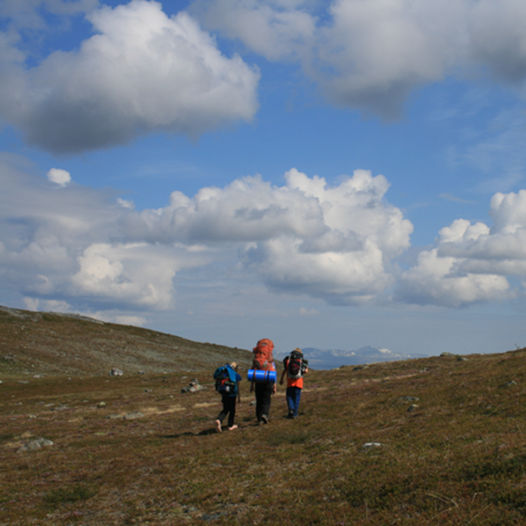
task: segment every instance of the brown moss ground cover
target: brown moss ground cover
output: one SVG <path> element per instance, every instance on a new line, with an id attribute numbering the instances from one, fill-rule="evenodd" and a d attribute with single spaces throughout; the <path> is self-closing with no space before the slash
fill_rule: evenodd
<path id="1" fill-rule="evenodd" d="M 141 371 L 148 373 L 199 371 L 216 362 L 227 359 L 248 365 L 251 356 L 248 351 L 209 343 L 196 342 L 168 334 L 137 327 L 109 323 L 74 315 L 28 311 L 0 306 L 0 380 L 7 376 L 30 377 L 36 375 L 71 375 L 76 376 L 105 375 L 113 366 L 131 374 Z"/>
<path id="2" fill-rule="evenodd" d="M 273 399 L 271 424 L 256 427 L 246 381 L 237 420 L 241 428 L 233 432 L 214 433 L 213 422 L 220 405 L 211 383 L 210 371 L 196 375 L 208 388 L 196 393 L 180 393 L 191 378 L 173 374 L 72 379 L 60 378 L 30 379 L 28 384 L 14 378 L 0 385 L 0 450 L 2 473 L 0 480 L 0 525 L 240 524 L 373 525 L 395 524 L 412 525 L 521 525 L 526 523 L 526 410 L 525 406 L 526 350 L 501 354 L 469 356 L 466 362 L 451 356 L 310 373 L 302 399 L 303 414 L 295 421 L 285 419 L 283 387 Z M 30 436 L 49 438 L 54 444 L 35 451 L 18 452 Z"/>

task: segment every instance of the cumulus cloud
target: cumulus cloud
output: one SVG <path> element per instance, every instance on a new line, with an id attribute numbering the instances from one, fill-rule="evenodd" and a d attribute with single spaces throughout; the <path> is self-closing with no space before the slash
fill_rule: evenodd
<path id="1" fill-rule="evenodd" d="M 385 177 L 380 175 L 373 177 L 369 171 L 359 170 L 336 187 L 329 187 L 323 178 L 316 176 L 311 177 L 292 168 L 285 176 L 285 186 L 273 186 L 256 176 L 237 180 L 224 188 L 203 188 L 192 199 L 178 192 L 172 193 L 169 207 L 132 214 L 127 218 L 126 230 L 132 235 L 158 242 L 204 243 L 210 245 L 244 243 L 242 263 L 261 277 L 267 285 L 273 288 L 322 298 L 333 303 L 349 303 L 371 301 L 392 281 L 390 267 L 393 259 L 408 247 L 412 226 L 399 210 L 383 200 L 389 186 Z"/>
<path id="2" fill-rule="evenodd" d="M 133 311 L 122 315 L 139 316 L 135 311 L 170 310 L 177 300 L 178 279 L 184 275 L 186 285 L 194 278 L 204 286 L 203 279 L 220 280 L 223 287 L 234 287 L 239 269 L 255 283 L 265 285 L 269 290 L 319 299 L 331 304 L 346 305 L 387 300 L 392 291 L 397 302 L 461 307 L 473 303 L 503 299 L 519 294 L 517 282 L 526 278 L 526 190 L 493 196 L 490 210 L 492 225 L 460 218 L 440 230 L 435 246 L 420 253 L 414 266 L 402 272 L 396 261 L 409 247 L 413 227 L 400 210 L 385 199 L 390 185 L 386 178 L 360 169 L 331 187 L 323 177 L 307 175 L 294 168 L 287 172 L 282 185 L 272 185 L 259 175 L 235 180 L 225 187 L 204 187 L 191 198 L 176 190 L 165 207 L 138 211 L 129 202 L 122 203 L 111 193 L 68 184 L 58 191 L 55 182 L 29 174 L 27 166 L 10 155 L 0 157 L 0 234 L 0 274 L 4 288 L 16 291 L 20 297 L 39 305 L 68 305 L 84 312 L 112 312 L 121 309 Z"/>
<path id="3" fill-rule="evenodd" d="M 0 272 L 7 283 L 25 297 L 43 301 L 60 300 L 73 305 L 87 301 L 93 310 L 114 308 L 116 304 L 139 309 L 169 309 L 176 299 L 178 275 L 206 265 L 221 265 L 227 269 L 224 281 L 231 280 L 236 268 L 242 268 L 252 279 L 273 289 L 320 298 L 332 303 L 352 303 L 375 300 L 393 280 L 394 259 L 408 246 L 412 226 L 399 210 L 384 200 L 389 185 L 385 177 L 359 170 L 332 188 L 322 177 L 305 175 L 295 168 L 286 173 L 284 185 L 272 185 L 259 176 L 236 180 L 223 188 L 202 188 L 193 198 L 176 191 L 165 208 L 136 211 L 131 204 L 123 207 L 113 195 L 71 184 L 56 192 L 56 185 L 47 179 L 33 176 L 5 161 L 0 166 L 1 183 L 4 191 L 0 197 L 2 244 L 0 248 Z M 24 202 L 14 202 L 12 195 L 24 195 Z"/>
<path id="4" fill-rule="evenodd" d="M 373 177 L 369 171 L 358 170 L 336 187 L 330 188 L 323 178 L 315 177 L 311 178 L 294 169 L 287 173 L 287 185 L 307 197 L 316 199 L 320 204 L 323 222 L 326 227 L 324 234 L 299 238 L 288 235 L 277 236 L 247 250 L 245 261 L 262 275 L 267 284 L 273 288 L 317 297 L 336 304 L 347 304 L 371 301 L 384 291 L 392 282 L 390 267 L 393 258 L 409 246 L 409 237 L 413 228 L 410 222 L 403 218 L 401 211 L 383 200 L 389 185 L 382 175 Z"/>
<path id="5" fill-rule="evenodd" d="M 202 188 L 192 199 L 180 192 L 173 192 L 168 207 L 155 210 L 147 210 L 128 217 L 126 228 L 131 234 L 145 239 L 168 242 L 175 240 L 190 243 L 248 242 L 264 240 L 274 237 L 277 232 L 300 237 L 323 234 L 327 228 L 323 221 L 319 202 L 313 197 L 305 194 L 289 186 L 275 187 L 258 176 L 235 180 L 225 188 L 210 187 Z"/>
<path id="6" fill-rule="evenodd" d="M 173 306 L 173 280 L 178 269 L 178 264 L 172 248 L 151 246 L 146 244 L 125 244 L 111 245 L 107 243 L 97 243 L 88 246 L 78 258 L 79 270 L 71 278 L 71 285 L 79 295 L 88 295 L 98 299 L 105 298 L 113 303 L 131 304 L 156 309 L 166 309 Z"/>
<path id="7" fill-rule="evenodd" d="M 423 304 L 427 303 L 451 306 L 461 306 L 476 302 L 502 299 L 512 297 L 519 292 L 511 287 L 509 279 L 515 277 L 524 280 L 526 274 L 526 189 L 515 193 L 504 194 L 498 193 L 492 197 L 490 205 L 490 214 L 493 220 L 491 228 L 482 222 L 474 223 L 460 218 L 440 231 L 437 246 L 420 254 L 416 266 L 404 273 L 400 282 L 398 290 L 399 297 L 405 301 Z"/>
<path id="8" fill-rule="evenodd" d="M 318 44 L 315 68 L 312 72 L 330 98 L 338 103 L 354 107 L 365 107 L 388 116 L 395 115 L 408 94 L 414 87 L 441 79 L 447 69 L 458 57 L 459 49 L 462 50 L 462 3 L 447 3 L 431 0 L 416 3 L 409 0 L 376 0 L 370 3 L 352 0 L 339 0 L 331 4 L 332 23 L 321 30 L 323 37 Z M 324 76 L 328 69 L 332 74 Z"/>
<path id="9" fill-rule="evenodd" d="M 73 51 L 56 51 L 31 68 L 27 66 L 14 29 L 0 34 L 0 117 L 21 129 L 30 143 L 56 153 L 77 152 L 125 143 L 140 135 L 158 131 L 195 136 L 226 123 L 251 120 L 257 110 L 258 71 L 236 55 L 229 58 L 221 53 L 215 40 L 200 27 L 244 43 L 244 48 L 273 61 L 297 62 L 309 78 L 316 82 L 329 100 L 338 105 L 370 111 L 391 119 L 399 114 L 406 98 L 414 89 L 450 76 L 484 74 L 526 93 L 526 28 L 521 22 L 526 14 L 526 6 L 522 0 L 444 2 L 440 0 L 334 0 L 330 3 L 313 0 L 193 0 L 186 10 L 168 18 L 158 1 L 132 0 L 129 4 L 95 9 L 95 0 L 74 2 L 34 0 L 2 3 L 3 15 L 13 21 L 13 27 L 37 27 L 43 23 L 37 8 L 42 7 L 55 15 L 71 16 L 86 12 L 95 34 Z"/>
<path id="10" fill-rule="evenodd" d="M 526 12 L 523 0 L 506 0 L 497 3 L 490 0 L 445 2 L 441 0 L 370 0 L 334 0 L 330 3 L 241 0 L 196 0 L 190 9 L 206 26 L 229 37 L 241 40 L 247 47 L 271 60 L 295 59 L 299 61 L 307 75 L 318 83 L 330 100 L 341 105 L 369 110 L 387 117 L 396 116 L 409 93 L 418 87 L 464 71 L 490 71 L 495 79 L 521 87 L 526 77 L 526 30 L 522 21 Z"/>
<path id="11" fill-rule="evenodd" d="M 478 302 L 503 299 L 509 296 L 510 287 L 507 279 L 503 276 L 496 274 L 467 273 L 458 270 L 462 260 L 454 257 L 440 256 L 436 248 L 421 252 L 416 266 L 402 276 L 399 286 L 398 299 L 411 303 L 426 305 L 437 305 L 451 307 L 458 307 Z"/>
<path id="12" fill-rule="evenodd" d="M 182 12 L 170 18 L 163 13 L 160 2 L 133 0 L 128 4 L 113 8 L 105 7 L 92 12 L 88 17 L 96 34 L 83 42 L 78 50 L 54 52 L 35 67 L 26 69 L 21 62 L 19 54 L 5 35 L 0 45 L 11 53 L 0 65 L 0 111 L 4 118 L 21 129 L 29 142 L 53 152 L 78 152 L 127 142 L 137 136 L 154 131 L 163 131 L 194 136 L 229 122 L 251 119 L 257 108 L 256 91 L 259 73 L 245 64 L 239 56 L 228 58 L 221 54 L 212 38 L 186 13 Z"/>
<path id="13" fill-rule="evenodd" d="M 47 176 L 50 181 L 62 187 L 67 186 L 71 181 L 71 177 L 68 171 L 61 169 L 53 168 L 48 171 Z"/>
<path id="14" fill-rule="evenodd" d="M 107 306 L 124 305 L 128 308 L 164 309 L 173 304 L 173 280 L 178 270 L 202 264 L 203 256 L 175 244 L 161 245 L 128 242 L 125 231 L 118 229 L 122 216 L 131 212 L 115 203 L 114 195 L 77 186 L 67 186 L 57 192 L 55 183 L 29 174 L 10 159 L 0 159 L 0 181 L 3 190 L 0 196 L 0 229 L 2 242 L 0 246 L 0 274 L 5 287 L 16 290 L 21 296 L 43 301 L 42 305 L 48 305 L 51 300 L 66 301 L 73 306 L 87 300 L 92 306 L 103 305 Z"/>

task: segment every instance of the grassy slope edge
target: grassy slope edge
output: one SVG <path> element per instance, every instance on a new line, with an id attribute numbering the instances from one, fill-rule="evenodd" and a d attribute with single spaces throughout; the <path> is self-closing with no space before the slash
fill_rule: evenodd
<path id="1" fill-rule="evenodd" d="M 5 377 L 36 375 L 71 375 L 75 376 L 106 375 L 113 366 L 127 373 L 145 372 L 149 373 L 197 371 L 228 360 L 235 360 L 246 365 L 250 359 L 249 351 L 208 343 L 199 343 L 168 334 L 136 327 L 107 323 L 81 316 L 36 312 L 0 307 L 0 376 Z"/>

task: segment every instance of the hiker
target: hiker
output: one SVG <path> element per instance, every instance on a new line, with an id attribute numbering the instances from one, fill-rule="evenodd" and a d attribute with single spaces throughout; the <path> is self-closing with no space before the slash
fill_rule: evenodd
<path id="1" fill-rule="evenodd" d="M 228 430 L 231 431 L 239 427 L 234 423 L 236 408 L 236 400 L 240 402 L 241 400 L 240 396 L 239 383 L 242 379 L 238 372 L 238 363 L 234 362 L 217 368 L 213 375 L 216 382 L 216 390 L 222 395 L 222 409 L 215 422 L 217 431 L 222 433 L 222 422 L 228 414 Z"/>
<path id="2" fill-rule="evenodd" d="M 298 414 L 301 396 L 301 392 L 304 384 L 303 375 L 308 372 L 308 362 L 304 357 L 301 348 L 296 348 L 288 356 L 284 358 L 283 363 L 284 369 L 281 375 L 280 382 L 282 386 L 286 374 L 287 376 L 287 381 L 286 398 L 288 410 L 287 418 L 296 418 Z"/>
<path id="3" fill-rule="evenodd" d="M 258 341 L 256 347 L 253 348 L 253 359 L 252 368 L 249 372 L 249 379 L 251 382 L 250 393 L 255 391 L 256 403 L 256 418 L 259 424 L 267 424 L 269 421 L 271 401 L 271 397 L 276 391 L 276 370 L 272 353 L 274 346 L 272 340 L 265 338 Z"/>

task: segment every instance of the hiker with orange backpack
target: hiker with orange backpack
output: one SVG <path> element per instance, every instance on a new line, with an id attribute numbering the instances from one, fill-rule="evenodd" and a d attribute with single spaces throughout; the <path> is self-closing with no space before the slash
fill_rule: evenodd
<path id="1" fill-rule="evenodd" d="M 258 341 L 256 347 L 253 348 L 253 358 L 252 367 L 248 373 L 248 378 L 251 382 L 250 393 L 255 391 L 256 401 L 256 417 L 259 424 L 267 424 L 269 420 L 271 401 L 271 397 L 276 391 L 276 370 L 273 358 L 273 353 L 274 345 L 271 339 L 265 338 Z"/>
<path id="2" fill-rule="evenodd" d="M 301 348 L 296 348 L 288 356 L 284 358 L 283 363 L 284 369 L 281 375 L 280 384 L 283 384 L 285 373 L 287 376 L 287 384 L 286 397 L 288 409 L 288 413 L 287 418 L 296 418 L 298 415 L 302 389 L 304 384 L 303 375 L 308 372 L 308 362 L 304 357 Z"/>

